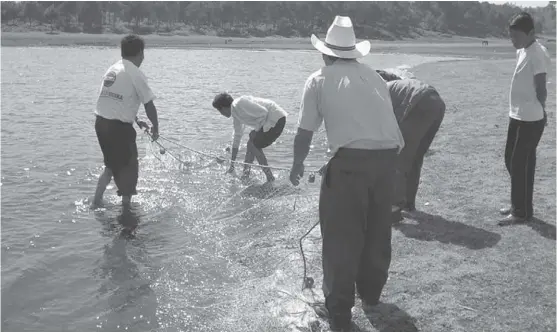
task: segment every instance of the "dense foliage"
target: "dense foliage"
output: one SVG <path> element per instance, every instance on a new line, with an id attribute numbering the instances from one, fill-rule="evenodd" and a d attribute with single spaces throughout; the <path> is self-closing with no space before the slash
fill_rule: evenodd
<path id="1" fill-rule="evenodd" d="M 103 33 L 126 33 L 132 31 L 140 34 L 163 33 L 186 34 L 193 33 L 235 37 L 280 35 L 285 37 L 307 36 L 311 33 L 324 33 L 335 15 L 349 15 L 353 20 L 359 37 L 388 40 L 432 34 L 443 34 L 480 37 L 506 37 L 509 18 L 523 9 L 508 4 L 497 5 L 486 2 L 455 1 L 449 2 L 372 2 L 368 1 L 352 2 L 201 2 L 121 2 L 117 1 L 103 2 L 59 2 L 49 1 L 39 2 L 27 1 L 23 2 L 1 1 L 1 15 L 3 31 L 17 31 L 16 27 L 28 30 L 54 30 L 68 32 Z M 555 0 L 546 7 L 525 9 L 534 15 L 537 33 L 555 34 Z"/>

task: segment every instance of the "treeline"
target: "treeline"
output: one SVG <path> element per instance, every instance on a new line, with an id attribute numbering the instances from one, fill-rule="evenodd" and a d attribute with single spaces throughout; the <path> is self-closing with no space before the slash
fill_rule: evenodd
<path id="1" fill-rule="evenodd" d="M 371 2 L 367 1 L 353 2 L 201 2 L 174 1 L 170 2 L 82 2 L 26 1 L 22 2 L 2 1 L 1 8 L 2 30 L 46 30 L 68 32 L 103 33 L 178 34 L 213 34 L 231 37 L 261 37 L 275 35 L 290 37 L 298 36 L 305 37 L 312 33 L 325 33 L 335 15 L 349 15 L 354 22 L 357 35 L 361 38 L 394 40 L 403 37 L 415 37 L 432 33 L 478 37 L 507 37 L 507 28 L 510 17 L 523 9 L 508 4 L 497 5 L 486 2 L 455 1 L 447 2 Z M 537 33 L 555 33 L 555 1 L 543 8 L 526 8 L 535 18 Z"/>

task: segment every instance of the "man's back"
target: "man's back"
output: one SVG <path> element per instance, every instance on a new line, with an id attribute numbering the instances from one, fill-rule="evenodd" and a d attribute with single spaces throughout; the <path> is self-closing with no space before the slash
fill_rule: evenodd
<path id="1" fill-rule="evenodd" d="M 134 64 L 127 60 L 120 60 L 111 66 L 104 75 L 98 99 L 95 113 L 106 119 L 118 120 L 124 122 L 133 123 L 141 103 L 145 103 L 155 98 L 147 84 L 145 76 Z"/>
<path id="2" fill-rule="evenodd" d="M 404 117 L 405 113 L 415 107 L 422 97 L 436 90 L 431 86 L 417 79 L 401 79 L 388 82 L 387 84 L 392 101 L 393 107 L 397 120 L 399 121 Z"/>
<path id="3" fill-rule="evenodd" d="M 309 130 L 316 130 L 321 122 L 321 117 L 325 122 L 330 148 L 333 153 L 340 147 L 349 147 L 367 149 L 385 149 L 401 147 L 403 140 L 393 111 L 389 92 L 385 83 L 375 71 L 366 65 L 355 61 L 339 59 L 331 65 L 324 67 L 310 76 L 306 85 L 306 89 L 315 94 L 316 105 L 305 103 L 302 108 L 300 127 Z M 314 117 L 311 108 L 317 108 L 318 115 Z"/>

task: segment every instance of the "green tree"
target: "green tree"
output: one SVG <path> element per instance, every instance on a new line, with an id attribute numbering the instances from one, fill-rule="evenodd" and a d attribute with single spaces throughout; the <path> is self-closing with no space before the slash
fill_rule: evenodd
<path id="1" fill-rule="evenodd" d="M 30 26 L 33 21 L 39 22 L 40 23 L 42 21 L 43 17 L 42 12 L 38 3 L 33 1 L 29 1 L 24 3 L 23 11 L 22 13 L 25 18 L 29 24 Z"/>
<path id="2" fill-rule="evenodd" d="M 84 2 L 79 13 L 79 19 L 83 24 L 83 31 L 87 33 L 102 33 L 102 14 L 101 7 L 99 2 Z"/>
<path id="3" fill-rule="evenodd" d="M 54 31 L 54 27 L 60 16 L 60 12 L 56 5 L 52 4 L 46 9 L 44 13 L 44 17 L 49 23 L 51 27 L 51 31 Z"/>

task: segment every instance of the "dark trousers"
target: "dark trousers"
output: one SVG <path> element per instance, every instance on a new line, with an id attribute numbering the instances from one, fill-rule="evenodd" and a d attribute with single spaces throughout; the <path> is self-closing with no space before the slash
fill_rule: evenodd
<path id="1" fill-rule="evenodd" d="M 286 117 L 283 117 L 278 120 L 276 124 L 265 133 L 262 128 L 257 131 L 253 130 L 250 132 L 249 137 L 255 148 L 259 150 L 266 148 L 275 142 L 282 133 L 285 126 Z M 253 163 L 255 157 L 256 156 L 249 151 L 246 153 L 245 162 L 248 163 Z"/>
<path id="2" fill-rule="evenodd" d="M 136 142 L 136 132 L 132 124 L 123 122 L 116 120 L 112 120 L 97 116 L 95 124 L 95 129 L 100 147 L 102 151 L 105 166 L 112 171 L 114 180 L 118 190 L 117 192 L 118 196 L 129 196 L 137 194 L 136 187 L 138 180 L 138 152 Z"/>
<path id="3" fill-rule="evenodd" d="M 428 96 L 424 96 L 418 104 L 404 116 L 399 125 L 405 142 L 405 146 L 400 153 L 398 163 L 395 189 L 394 193 L 393 204 L 401 208 L 410 206 L 414 207 L 419 184 L 424 157 L 430 146 L 443 120 L 446 106 L 444 102 L 436 92 L 432 92 Z"/>
<path id="4" fill-rule="evenodd" d="M 354 305 L 355 285 L 361 298 L 370 304 L 378 301 L 387 279 L 391 258 L 391 212 L 392 194 L 397 154 L 397 150 L 366 150 L 341 148 L 331 160 L 327 166 L 322 180 L 319 205 L 319 214 L 322 237 L 323 272 L 324 276 L 323 289 L 327 308 L 332 320 L 342 325 L 351 320 L 351 309 Z"/>
<path id="5" fill-rule="evenodd" d="M 536 163 L 536 149 L 544 130 L 547 119 L 545 118 L 539 121 L 529 122 L 521 121 L 511 118 L 509 123 L 505 154 L 505 161 L 506 167 L 511 178 L 511 212 L 514 216 L 526 218 L 531 218 L 533 215 L 533 195 L 534 179 Z"/>

